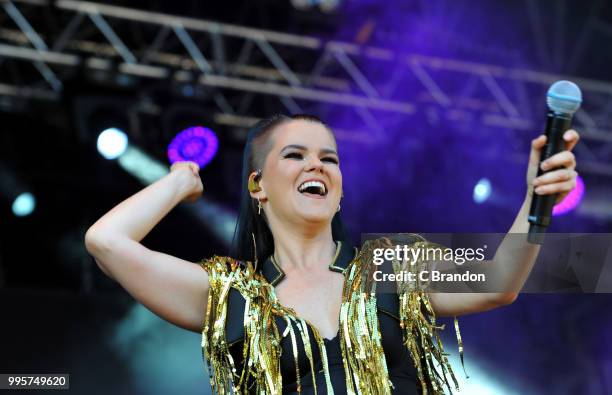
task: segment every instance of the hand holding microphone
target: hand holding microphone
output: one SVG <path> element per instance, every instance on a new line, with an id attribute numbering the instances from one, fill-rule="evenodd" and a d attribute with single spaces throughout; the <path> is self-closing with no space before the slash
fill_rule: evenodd
<path id="1" fill-rule="evenodd" d="M 551 86 L 547 95 L 548 114 L 545 134 L 533 140 L 527 176 L 527 182 L 529 189 L 533 184 L 532 200 L 528 220 L 530 224 L 528 242 L 535 244 L 543 244 L 544 236 L 547 229 L 551 222 L 553 206 L 564 198 L 575 187 L 577 174 L 575 170 L 576 163 L 575 158 L 571 151 L 579 140 L 579 134 L 574 130 L 570 129 L 573 114 L 578 110 L 582 100 L 580 89 L 573 83 L 569 81 L 558 81 Z"/>

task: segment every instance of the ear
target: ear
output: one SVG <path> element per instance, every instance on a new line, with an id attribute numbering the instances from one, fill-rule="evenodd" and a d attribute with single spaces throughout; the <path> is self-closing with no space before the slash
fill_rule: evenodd
<path id="1" fill-rule="evenodd" d="M 260 170 L 254 171 L 250 173 L 248 180 L 248 188 L 251 196 L 255 199 L 264 200 L 266 197 L 265 193 L 261 184 L 262 175 Z"/>

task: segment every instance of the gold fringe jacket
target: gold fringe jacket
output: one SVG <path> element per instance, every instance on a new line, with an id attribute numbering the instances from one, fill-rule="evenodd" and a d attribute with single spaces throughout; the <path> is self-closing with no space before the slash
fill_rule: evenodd
<path id="1" fill-rule="evenodd" d="M 272 284 L 249 262 L 238 261 L 228 257 L 215 256 L 199 263 L 209 275 L 210 288 L 202 337 L 203 356 L 208 364 L 210 381 L 214 393 L 223 395 L 231 393 L 242 394 L 282 394 L 283 383 L 280 371 L 280 339 L 290 334 L 293 345 L 294 357 L 297 361 L 296 336 L 300 335 L 310 364 L 314 382 L 315 371 L 307 321 L 299 318 L 294 311 L 281 305 L 274 292 L 275 279 Z M 393 385 L 389 378 L 376 311 L 377 300 L 372 272 L 375 268 L 371 263 L 372 249 L 391 245 L 388 239 L 382 238 L 367 242 L 343 271 L 345 278 L 340 315 L 339 333 L 345 373 L 347 393 L 369 395 L 390 394 Z M 427 293 L 412 289 L 406 284 L 398 285 L 400 324 L 403 331 L 403 341 L 409 352 L 415 365 L 423 394 L 444 394 L 446 388 L 452 393 L 450 379 L 455 389 L 459 389 L 437 331 L 444 327 L 436 325 L 435 316 Z M 226 339 L 226 325 L 228 313 L 228 295 L 231 287 L 235 289 L 245 298 L 243 358 L 241 369 L 237 369 Z M 328 368 L 324 341 L 314 326 L 310 326 L 321 356 L 328 394 L 333 394 Z M 288 324 L 292 322 L 297 325 L 287 325 L 286 333 L 280 334 L 274 316 L 281 316 Z M 430 243 L 418 235 L 418 241 L 412 244 L 412 248 L 422 248 Z M 408 268 L 396 262 L 393 270 L 418 270 L 418 264 Z M 461 356 L 463 351 L 456 318 L 455 326 Z"/>

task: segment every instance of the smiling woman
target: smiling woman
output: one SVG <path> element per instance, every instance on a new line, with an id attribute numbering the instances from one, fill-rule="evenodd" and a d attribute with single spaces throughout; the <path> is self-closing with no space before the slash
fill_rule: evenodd
<path id="1" fill-rule="evenodd" d="M 423 308 L 433 315 L 430 306 L 406 299 L 400 308 L 400 295 L 381 295 L 372 299 L 359 281 L 361 265 L 358 252 L 346 238 L 340 215 L 340 201 L 343 195 L 337 146 L 332 130 L 317 118 L 309 115 L 279 116 L 260 121 L 249 133 L 243 159 L 242 202 L 231 254 L 234 258 L 216 257 L 200 262 L 210 278 L 209 302 L 203 336 L 203 348 L 211 369 L 211 381 L 216 393 L 228 393 L 232 387 L 237 393 L 315 393 L 414 394 L 426 390 L 434 393 L 443 392 L 444 380 L 433 374 L 434 361 L 448 367 L 443 358 L 434 326 L 424 319 L 408 319 Z"/>

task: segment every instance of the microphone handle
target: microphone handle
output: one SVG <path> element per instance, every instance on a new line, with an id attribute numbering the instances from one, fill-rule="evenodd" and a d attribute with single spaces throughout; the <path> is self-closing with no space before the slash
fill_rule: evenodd
<path id="1" fill-rule="evenodd" d="M 564 150 L 565 146 L 563 138 L 563 134 L 571 128 L 571 123 L 572 119 L 571 115 L 560 114 L 549 111 L 547 115 L 546 131 L 547 143 L 543 147 L 536 177 L 548 172 L 556 170 L 556 168 L 550 169 L 546 171 L 542 171 L 540 165 L 543 161 Z M 545 232 L 551 221 L 553 209 L 557 195 L 538 195 L 534 193 L 532 199 L 528 220 L 530 224 L 528 238 L 528 242 L 535 244 L 543 244 Z"/>

